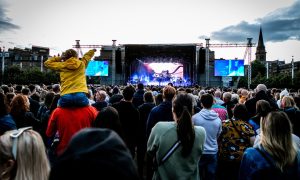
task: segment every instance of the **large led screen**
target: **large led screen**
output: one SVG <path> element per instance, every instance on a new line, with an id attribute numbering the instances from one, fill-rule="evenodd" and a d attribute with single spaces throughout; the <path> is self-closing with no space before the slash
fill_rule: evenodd
<path id="1" fill-rule="evenodd" d="M 230 60 L 225 60 L 221 59 L 223 60 L 215 60 L 214 69 L 214 75 L 217 76 L 244 76 L 244 60 L 234 60 L 228 59 Z"/>
<path id="2" fill-rule="evenodd" d="M 90 61 L 86 70 L 86 76 L 108 76 L 108 74 L 109 62 L 107 61 Z"/>
<path id="3" fill-rule="evenodd" d="M 162 83 L 182 81 L 184 80 L 183 65 L 180 63 L 172 63 L 164 62 L 158 63 L 156 62 L 144 63 L 140 61 L 136 61 L 138 62 L 133 63 L 131 67 L 132 69 L 132 74 L 131 79 L 134 81 L 140 82 L 144 82 L 148 84 Z"/>

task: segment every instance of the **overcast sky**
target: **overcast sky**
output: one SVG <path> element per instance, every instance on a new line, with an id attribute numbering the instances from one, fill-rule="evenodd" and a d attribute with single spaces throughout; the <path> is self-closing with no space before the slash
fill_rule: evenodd
<path id="1" fill-rule="evenodd" d="M 117 44 L 148 43 L 205 43 L 204 37 L 210 37 L 210 43 L 247 43 L 247 37 L 253 37 L 253 43 L 257 43 L 260 25 L 262 27 L 267 54 L 267 60 L 285 60 L 289 62 L 293 55 L 295 60 L 300 60 L 300 0 L 207 0 L 82 0 L 0 0 L 0 46 L 13 47 L 29 47 L 36 45 L 50 47 L 52 55 L 72 47 L 76 39 L 80 39 L 82 44 L 91 44 L 110 45 L 113 39 L 117 39 Z M 216 58 L 244 58 L 245 48 L 214 48 Z M 252 59 L 254 59 L 255 48 L 252 48 Z"/>

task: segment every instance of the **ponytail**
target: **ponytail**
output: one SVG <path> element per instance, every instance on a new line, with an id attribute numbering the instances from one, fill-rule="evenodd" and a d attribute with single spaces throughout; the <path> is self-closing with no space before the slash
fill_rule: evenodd
<path id="1" fill-rule="evenodd" d="M 183 157 L 186 157 L 191 153 L 193 146 L 195 138 L 195 134 L 194 127 L 192 123 L 191 117 L 193 106 L 192 99 L 189 95 L 185 94 L 181 94 L 176 97 L 176 98 L 173 103 L 173 110 L 177 117 L 177 134 L 178 138 L 181 142 L 182 147 L 182 151 L 181 152 Z"/>
<path id="2" fill-rule="evenodd" d="M 188 110 L 186 106 L 185 105 L 182 113 L 178 121 L 177 130 L 178 138 L 181 142 L 182 146 L 182 155 L 183 157 L 187 157 L 190 154 L 193 147 L 195 136 L 195 134 L 191 119 L 191 115 Z"/>

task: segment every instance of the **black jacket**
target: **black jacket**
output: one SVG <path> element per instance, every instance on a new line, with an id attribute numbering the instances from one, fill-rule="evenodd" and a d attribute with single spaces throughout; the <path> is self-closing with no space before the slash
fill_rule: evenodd
<path id="1" fill-rule="evenodd" d="M 131 102 L 121 101 L 112 105 L 117 111 L 118 111 L 121 124 L 124 134 L 124 138 L 127 145 L 132 154 L 134 156 L 135 148 L 137 145 L 138 132 L 139 114 L 138 110 L 137 110 Z"/>
<path id="2" fill-rule="evenodd" d="M 247 101 L 246 102 L 245 104 L 248 111 L 249 116 L 247 117 L 251 117 L 255 116 L 256 112 L 256 105 L 257 101 L 261 100 L 265 100 L 269 102 L 272 109 L 272 111 L 277 110 L 278 110 L 278 107 L 275 101 L 271 100 L 264 91 L 259 91 L 254 98 L 251 99 Z"/>

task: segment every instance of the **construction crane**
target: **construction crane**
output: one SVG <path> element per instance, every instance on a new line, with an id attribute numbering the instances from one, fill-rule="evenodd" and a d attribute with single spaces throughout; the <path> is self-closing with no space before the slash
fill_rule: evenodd
<path id="1" fill-rule="evenodd" d="M 247 38 L 247 44 L 232 44 L 228 43 L 224 44 L 211 44 L 209 43 L 210 39 L 205 39 L 206 41 L 206 86 L 209 86 L 209 48 L 233 48 L 246 47 L 246 49 L 244 55 L 244 56 L 245 61 L 248 56 L 248 74 L 247 72 L 248 78 L 248 89 L 250 89 L 251 79 L 251 56 L 252 50 L 251 50 L 254 45 L 255 47 L 255 43 L 252 43 L 252 38 Z"/>

